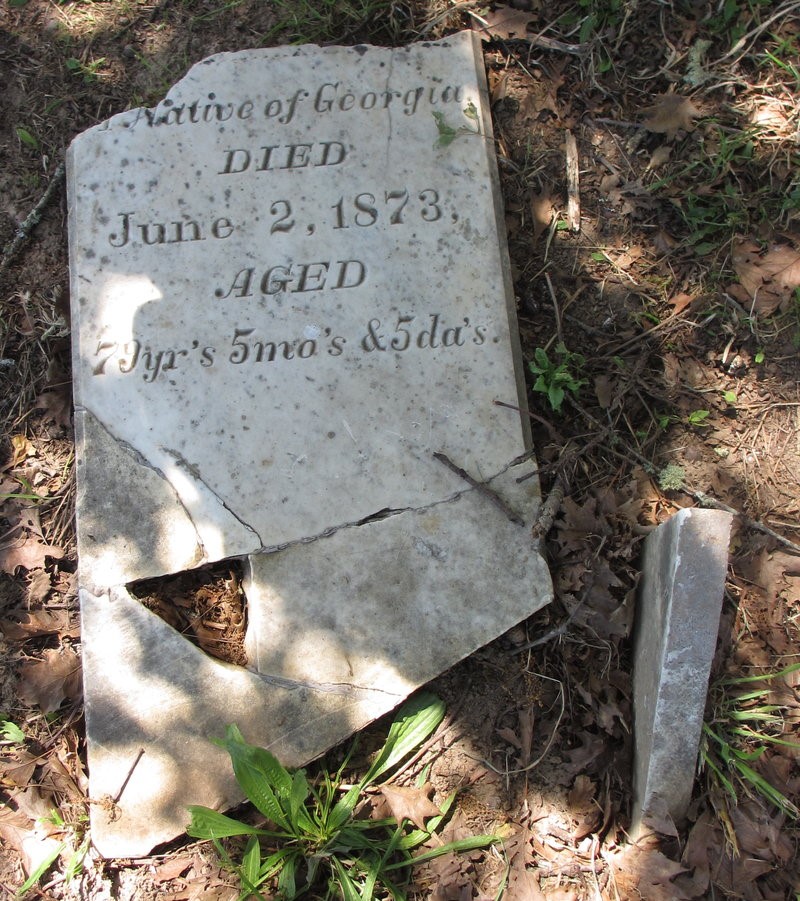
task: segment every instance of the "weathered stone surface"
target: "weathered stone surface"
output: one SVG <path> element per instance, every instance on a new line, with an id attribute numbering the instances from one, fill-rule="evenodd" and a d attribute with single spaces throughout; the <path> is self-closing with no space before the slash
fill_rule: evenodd
<path id="1" fill-rule="evenodd" d="M 431 455 L 439 450 L 481 478 L 495 474 L 528 446 L 528 422 L 516 412 L 493 405 L 495 398 L 517 404 L 522 377 L 507 257 L 500 236 L 496 171 L 479 41 L 466 32 L 436 43 L 391 50 L 369 47 L 283 48 L 219 55 L 196 65 L 154 110 L 128 111 L 77 137 L 68 154 L 75 392 L 79 469 L 78 533 L 83 585 L 94 590 L 319 535 L 383 510 L 419 507 L 449 496 L 452 478 Z M 436 115 L 460 136 L 441 147 Z"/>
<path id="2" fill-rule="evenodd" d="M 250 741 L 272 748 L 288 766 L 305 763 L 396 705 L 413 690 L 550 601 L 547 568 L 531 547 L 529 527 L 539 502 L 537 480 L 515 481 L 534 464 L 511 465 L 530 448 L 530 437 L 480 41 L 464 34 L 405 49 L 302 47 L 221 54 L 195 66 L 155 109 L 125 112 L 75 139 L 68 156 L 78 487 L 77 518 L 91 796 L 114 803 L 92 805 L 92 840 L 106 856 L 136 856 L 183 830 L 188 803 L 226 808 L 240 799 L 226 756 L 208 742 L 234 721 Z M 234 556 L 248 556 L 249 670 L 212 661 L 130 597 L 125 584 Z M 440 460 L 442 454 L 505 500 L 512 518 Z"/>
<path id="3" fill-rule="evenodd" d="M 633 678 L 635 747 L 632 833 L 639 834 L 646 812 L 665 805 L 673 820 L 682 820 L 691 799 L 710 670 L 714 653 L 727 568 L 729 535 L 733 516 L 727 512 L 709 509 L 683 509 L 646 538 L 636 622 Z"/>
<path id="4" fill-rule="evenodd" d="M 472 489 L 464 490 L 457 476 L 451 476 L 455 499 L 418 511 L 409 511 L 275 554 L 248 557 L 250 572 L 245 584 L 248 603 L 248 655 L 258 671 L 304 682 L 311 680 L 372 688 L 377 691 L 408 694 L 534 612 L 550 600 L 550 579 L 545 563 L 531 545 L 529 526 L 537 508 L 537 489 L 530 479 L 518 485 L 516 479 L 530 470 L 530 464 L 513 467 L 490 484 L 510 507 L 527 519 L 526 527 L 512 521 L 482 494 Z"/>
<path id="5" fill-rule="evenodd" d="M 212 660 L 120 588 L 100 597 L 81 591 L 85 693 L 91 797 L 92 842 L 107 857 L 139 856 L 182 832 L 188 822 L 187 805 L 202 804 L 225 810 L 244 799 L 234 779 L 228 755 L 210 741 L 223 736 L 227 723 L 238 723 L 248 741 L 268 746 L 288 766 L 299 766 L 348 736 L 355 730 L 398 704 L 406 696 L 401 691 L 391 697 L 387 691 L 357 690 L 344 685 L 308 685 L 284 679 L 267 679 L 247 670 Z"/>

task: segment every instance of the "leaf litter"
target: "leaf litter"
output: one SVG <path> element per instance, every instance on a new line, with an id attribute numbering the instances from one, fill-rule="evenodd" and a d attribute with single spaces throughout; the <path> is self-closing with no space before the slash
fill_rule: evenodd
<path id="1" fill-rule="evenodd" d="M 740 227 L 723 283 L 732 300 L 760 316 L 753 332 L 730 312 L 730 303 L 702 283 L 708 257 L 699 267 L 669 193 L 683 200 L 692 186 L 675 174 L 696 162 L 708 100 L 679 95 L 675 83 L 714 88 L 718 40 L 706 46 L 707 24 L 677 8 L 664 25 L 681 67 L 670 70 L 662 32 L 641 4 L 616 21 L 598 25 L 574 60 L 531 39 L 544 34 L 572 42 L 581 24 L 574 4 L 519 3 L 488 9 L 489 36 L 498 40 L 487 48 L 507 210 L 514 212 L 509 233 L 525 357 L 554 336 L 587 356 L 586 388 L 579 398 L 611 432 L 591 446 L 599 431 L 572 408 L 566 423 L 532 397 L 544 493 L 559 471 L 569 484 L 547 544 L 558 600 L 521 630 L 479 653 L 439 681 L 465 733 L 430 752 L 423 764 L 439 798 L 460 787 L 452 829 L 457 836 L 502 824 L 510 830 L 503 863 L 479 854 L 467 862 L 444 858 L 429 865 L 428 898 L 495 898 L 509 863 L 507 897 L 616 898 L 783 897 L 795 861 L 788 843 L 792 825 L 749 799 L 742 799 L 731 827 L 744 853 L 731 853 L 720 804 L 697 792 L 682 854 L 672 825 L 662 818 L 652 843 L 633 846 L 624 837 L 631 765 L 629 639 L 639 548 L 646 532 L 690 499 L 660 490 L 652 470 L 674 461 L 722 500 L 766 511 L 777 522 L 793 523 L 790 502 L 771 488 L 764 471 L 773 460 L 788 466 L 779 488 L 797 497 L 791 418 L 779 421 L 771 404 L 797 404 L 791 322 L 797 242 L 790 217 L 773 221 L 773 231 Z M 86 785 L 78 767 L 82 738 L 70 718 L 79 697 L 68 664 L 77 662 L 74 597 L 65 584 L 75 567 L 74 544 L 53 528 L 53 500 L 64 485 L 42 449 L 67 436 L 60 464 L 67 469 L 72 428 L 68 378 L 34 355 L 52 285 L 66 273 L 58 212 L 52 209 L 51 229 L 36 236 L 15 274 L 27 296 L 4 309 L 1 358 L 18 361 L 12 377 L 0 370 L 7 397 L 22 398 L 21 407 L 6 402 L 9 459 L 0 469 L 4 494 L 35 495 L 34 499 L 8 498 L 1 505 L 5 521 L 2 628 L 13 671 L 32 707 L 4 688 L 5 714 L 25 728 L 23 747 L 2 747 L 3 790 L 26 792 L 33 778 L 48 786 L 43 797 L 50 810 Z M 793 556 L 738 535 L 718 656 L 721 668 L 771 667 L 777 657 L 796 654 L 798 601 Z M 146 601 L 213 654 L 237 643 L 243 616 L 236 579 L 218 572 L 209 584 L 170 585 Z M 156 24 L 133 13 L 123 39 L 148 58 L 154 28 L 170 24 L 173 56 L 194 60 L 221 49 L 240 49 L 259 12 L 246 2 L 222 11 L 212 24 L 190 21 L 191 11 L 162 3 Z M 114 872 L 138 879 L 137 898 L 231 897 L 230 878 L 203 851 L 181 849 Z M 130 102 L 132 76 L 120 66 L 118 76 L 90 85 L 47 83 L 51 95 L 72 97 L 72 131 L 96 123 L 97 108 L 122 109 Z M 582 163 L 582 237 L 563 235 L 557 198 L 564 195 L 563 126 L 578 136 Z M 4 182 L 9 209 L 27 210 L 47 161 L 29 161 L 14 150 Z M 774 748 L 759 765 L 782 791 L 798 793 L 796 761 L 786 749 Z M 27 57 L 13 64 L 55 74 L 61 64 L 34 30 L 17 17 L 13 28 L 27 30 Z M 746 108 L 746 122 L 779 137 L 787 116 L 760 92 Z M 33 794 L 10 806 L 20 840 L 35 829 Z M 56 727 L 75 739 L 69 748 L 49 744 L 52 731 L 38 710 L 49 707 L 62 719 Z M 710 424 L 703 436 L 690 435 L 678 418 L 708 408 Z M 733 377 L 720 367 L 729 338 L 748 367 Z M 92 51 L 113 59 L 120 46 L 112 26 Z M 29 122 L 23 114 L 36 99 L 37 86 L 22 105 L 9 94 L 10 121 Z M 521 655 L 515 647 L 568 623 L 550 642 Z M 157 100 L 160 88 L 143 69 L 136 90 Z M 738 409 L 713 404 L 714 392 L 736 389 Z M 644 337 L 650 318 L 672 316 L 672 326 Z M 62 146 L 66 128 L 44 114 L 42 123 Z M 49 15 L 47 4 L 28 0 L 26 15 Z M 0 215 L 0 240 L 9 240 L 16 225 Z M 640 450 L 653 467 L 625 458 L 628 445 Z M 639 347 L 646 347 L 645 366 L 629 379 Z M 555 299 L 536 274 L 548 264 Z M 699 185 L 698 196 L 721 196 L 722 187 Z M 101 883 L 102 866 L 89 860 L 86 872 Z M 119 28 L 115 3 L 99 11 Z M 747 99 L 738 71 L 729 90 Z M 68 888 L 56 884 L 54 897 L 70 897 Z M 553 228 L 553 240 L 545 253 L 544 231 Z M 771 173 L 782 179 L 777 155 Z M 602 72 L 604 51 L 613 65 Z"/>

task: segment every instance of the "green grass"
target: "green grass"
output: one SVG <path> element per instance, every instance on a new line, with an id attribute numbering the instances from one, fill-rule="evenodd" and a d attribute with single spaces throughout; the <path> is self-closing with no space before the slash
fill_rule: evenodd
<path id="1" fill-rule="evenodd" d="M 710 714 L 703 726 L 700 754 L 700 763 L 712 794 L 723 799 L 723 803 L 729 808 L 726 822 L 730 822 L 730 809 L 736 806 L 741 795 L 761 798 L 791 819 L 800 818 L 798 806 L 763 777 L 754 766 L 770 747 L 781 746 L 800 751 L 800 743 L 784 739 L 784 707 L 771 701 L 773 683 L 800 669 L 798 662 L 775 672 L 750 676 L 721 679 L 713 684 L 710 691 Z M 735 836 L 729 831 L 728 837 L 735 848 Z"/>

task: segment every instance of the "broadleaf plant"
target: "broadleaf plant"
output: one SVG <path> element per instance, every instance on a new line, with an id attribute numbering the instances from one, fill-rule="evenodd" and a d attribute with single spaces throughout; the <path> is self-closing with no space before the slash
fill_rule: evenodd
<path id="1" fill-rule="evenodd" d="M 500 840 L 490 834 L 442 844 L 413 857 L 411 852 L 428 841 L 441 827 L 455 799 L 454 792 L 442 803 L 440 815 L 429 818 L 424 829 L 416 828 L 405 819 L 399 824 L 392 818 L 373 820 L 356 817 L 356 810 L 365 790 L 419 747 L 435 730 L 444 716 L 444 703 L 433 694 L 421 693 L 400 708 L 381 749 L 363 777 L 356 783 L 345 788 L 343 774 L 349 755 L 335 774 L 324 768 L 316 780 L 310 781 L 304 768 L 289 772 L 268 750 L 247 744 L 235 724 L 228 727 L 224 741 L 217 742 L 229 752 L 237 781 L 245 794 L 267 821 L 262 829 L 203 806 L 190 806 L 191 821 L 187 829 L 189 836 L 212 841 L 224 865 L 238 876 L 241 884 L 240 900 L 275 898 L 288 901 L 314 891 L 312 897 L 350 901 L 371 901 L 381 896 L 403 901 L 412 866 L 450 852 L 472 851 Z M 221 840 L 248 836 L 245 845 L 232 852 Z"/>

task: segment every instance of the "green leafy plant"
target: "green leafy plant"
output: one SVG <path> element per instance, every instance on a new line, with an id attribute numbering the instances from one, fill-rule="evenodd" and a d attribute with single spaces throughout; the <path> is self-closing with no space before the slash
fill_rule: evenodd
<path id="1" fill-rule="evenodd" d="M 39 140 L 27 129 L 22 126 L 15 126 L 15 132 L 19 140 L 24 144 L 35 150 L 40 150 L 40 145 Z"/>
<path id="2" fill-rule="evenodd" d="M 65 64 L 68 70 L 74 74 L 82 77 L 85 84 L 91 84 L 97 81 L 100 75 L 100 70 L 106 61 L 105 57 L 89 62 L 85 63 L 75 57 L 71 57 L 66 60 Z"/>
<path id="3" fill-rule="evenodd" d="M 435 146 L 446 147 L 450 145 L 455 139 L 461 135 L 469 135 L 480 134 L 480 126 L 477 108 L 475 106 L 472 101 L 468 101 L 462 112 L 466 118 L 474 123 L 474 127 L 470 127 L 464 126 L 454 127 L 446 123 L 443 113 L 437 111 L 431 112 L 434 118 L 436 123 L 438 134 L 438 138 Z"/>
<path id="4" fill-rule="evenodd" d="M 485 835 L 444 844 L 413 857 L 410 852 L 424 843 L 440 828 L 456 796 L 447 797 L 439 815 L 430 817 L 425 828 L 410 828 L 406 821 L 361 819 L 355 811 L 365 789 L 405 758 L 433 732 L 444 715 L 444 703 L 438 698 L 425 692 L 403 705 L 392 725 L 386 741 L 363 778 L 351 786 L 344 785 L 343 775 L 349 756 L 335 774 L 323 769 L 318 779 L 310 781 L 304 768 L 289 773 L 268 750 L 247 744 L 236 726 L 228 726 L 225 740 L 218 743 L 229 752 L 236 778 L 248 799 L 267 820 L 266 828 L 258 828 L 202 806 L 190 806 L 191 822 L 187 830 L 192 837 L 212 840 L 224 864 L 239 877 L 242 888 L 239 899 L 266 898 L 259 889 L 271 882 L 281 901 L 288 901 L 320 887 L 321 898 L 364 901 L 388 895 L 397 901 L 406 897 L 403 887 L 414 865 L 452 851 L 465 851 L 488 846 L 499 838 Z M 248 836 L 238 863 L 233 858 L 238 852 L 228 852 L 221 839 Z"/>
<path id="5" fill-rule="evenodd" d="M 551 359 L 544 348 L 536 348 L 534 352 L 534 360 L 529 363 L 530 371 L 537 377 L 533 387 L 534 391 L 546 394 L 551 407 L 555 412 L 559 412 L 567 390 L 575 396 L 586 381 L 578 377 L 573 370 L 580 370 L 586 359 L 580 354 L 570 352 L 562 341 L 555 346 L 555 358 Z"/>
<path id="6" fill-rule="evenodd" d="M 705 424 L 705 420 L 710 416 L 710 411 L 702 409 L 692 411 L 688 416 L 687 419 L 688 424 L 695 426 L 702 426 Z"/>
<path id="7" fill-rule="evenodd" d="M 15 743 L 21 743 L 25 741 L 25 736 L 23 731 L 13 722 L 0 717 L 0 734 L 3 740 Z"/>
<path id="8" fill-rule="evenodd" d="M 755 770 L 752 764 L 760 758 L 771 744 L 800 750 L 800 743 L 786 740 L 782 737 L 784 732 L 783 705 L 770 702 L 771 683 L 800 669 L 800 662 L 775 672 L 757 675 L 722 679 L 715 682 L 710 689 L 710 716 L 703 725 L 700 753 L 700 763 L 712 788 L 723 795 L 731 806 L 735 806 L 740 791 L 751 796 L 754 792 L 794 820 L 800 818 L 800 811 L 796 805 Z M 735 836 L 729 834 L 728 838 L 735 844 Z"/>

